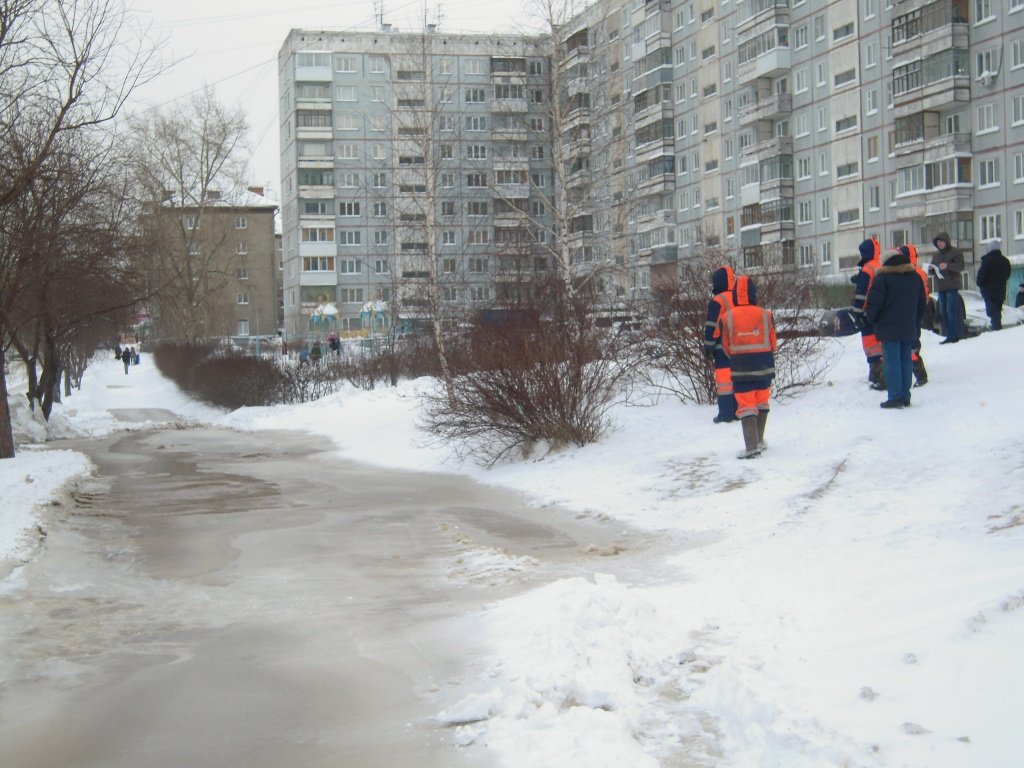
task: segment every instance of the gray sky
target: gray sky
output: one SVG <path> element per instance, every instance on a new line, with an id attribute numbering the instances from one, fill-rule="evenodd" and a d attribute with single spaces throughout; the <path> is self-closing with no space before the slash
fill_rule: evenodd
<path id="1" fill-rule="evenodd" d="M 169 104 L 211 83 L 221 101 L 243 107 L 249 119 L 252 151 L 251 177 L 254 184 L 269 185 L 276 198 L 279 187 L 277 53 L 290 29 L 372 29 L 377 26 L 374 0 L 344 0 L 332 2 L 298 2 L 287 8 L 278 0 L 128 0 L 141 28 L 148 28 L 151 39 L 164 39 L 163 60 L 175 63 L 169 73 L 140 91 L 134 109 Z M 440 6 L 442 31 L 459 32 L 511 31 L 523 28 L 530 16 L 522 11 L 521 0 L 445 0 L 429 7 L 428 18 L 434 23 Z M 404 30 L 421 29 L 424 10 L 423 0 L 384 0 L 384 21 Z"/>

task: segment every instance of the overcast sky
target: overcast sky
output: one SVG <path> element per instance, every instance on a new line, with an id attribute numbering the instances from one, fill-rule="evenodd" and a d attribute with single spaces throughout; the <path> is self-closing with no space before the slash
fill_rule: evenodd
<path id="1" fill-rule="evenodd" d="M 128 0 L 142 28 L 148 27 L 151 38 L 164 39 L 163 57 L 166 62 L 176 62 L 168 74 L 139 91 L 140 102 L 134 106 L 169 104 L 211 83 L 221 101 L 242 106 L 248 116 L 252 150 L 251 172 L 254 185 L 269 185 L 276 198 L 279 187 L 279 135 L 277 109 L 277 54 L 290 29 L 374 29 L 377 25 L 374 0 L 343 0 L 332 2 L 298 2 L 292 7 L 283 7 L 281 0 Z M 428 20 L 435 23 L 439 7 L 441 31 L 462 32 L 512 31 L 523 27 L 528 15 L 522 11 L 521 0 L 498 2 L 486 0 L 447 0 L 427 7 Z M 384 21 L 402 30 L 421 29 L 424 12 L 423 0 L 384 0 Z"/>

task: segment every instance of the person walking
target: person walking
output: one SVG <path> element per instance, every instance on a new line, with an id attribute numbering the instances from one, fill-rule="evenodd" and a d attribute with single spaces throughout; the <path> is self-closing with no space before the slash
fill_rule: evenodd
<path id="1" fill-rule="evenodd" d="M 961 301 L 959 291 L 961 284 L 961 275 L 964 269 L 964 258 L 960 249 L 952 247 L 948 232 L 942 231 L 932 240 L 937 252 L 932 259 L 931 264 L 936 274 L 936 288 L 944 338 L 941 344 L 954 343 L 959 341 L 963 335 L 960 311 Z"/>
<path id="2" fill-rule="evenodd" d="M 870 322 L 866 320 L 864 313 L 866 299 L 876 272 L 881 265 L 881 250 L 879 241 L 874 238 L 867 238 L 858 246 L 860 260 L 858 264 L 859 272 L 852 278 L 855 288 L 852 313 L 854 321 L 860 329 L 862 346 L 868 366 L 868 381 L 872 389 L 881 390 L 885 389 L 884 371 L 881 345 Z"/>
<path id="3" fill-rule="evenodd" d="M 129 367 L 132 363 L 132 355 L 130 349 L 126 346 L 122 351 L 121 357 L 124 367 L 124 372 L 127 376 L 129 369 Z"/>
<path id="4" fill-rule="evenodd" d="M 1017 308 L 1024 306 L 1024 283 L 1021 283 L 1018 288 L 1018 292 L 1016 295 L 1014 306 Z"/>
<path id="5" fill-rule="evenodd" d="M 716 333 L 729 360 L 737 409 L 735 414 L 741 422 L 745 448 L 736 455 L 742 460 L 758 457 L 766 447 L 764 436 L 769 411 L 770 385 L 775 376 L 774 355 L 777 348 L 776 332 L 773 317 L 770 311 L 757 306 L 755 283 L 746 275 L 736 278 L 732 307 L 725 311 L 719 320 Z"/>
<path id="6" fill-rule="evenodd" d="M 705 355 L 713 362 L 718 412 L 713 419 L 714 423 L 728 423 L 736 420 L 736 402 L 734 394 L 729 360 L 716 333 L 720 317 L 732 307 L 735 276 L 733 269 L 727 265 L 723 266 L 713 271 L 711 279 L 713 297 L 708 306 L 705 326 L 704 343 Z"/>
<path id="7" fill-rule="evenodd" d="M 899 247 L 900 253 L 907 256 L 922 284 L 925 294 L 925 317 L 928 316 L 930 285 L 927 274 L 919 265 L 919 259 L 916 247 L 910 243 Z M 928 373 L 921 352 L 921 341 L 919 333 L 912 348 L 912 368 L 914 379 L 914 388 L 924 386 L 928 381 Z"/>
<path id="8" fill-rule="evenodd" d="M 1002 306 L 1006 296 L 1007 286 L 1012 269 L 1009 261 L 1000 249 L 1000 240 L 996 238 L 989 242 L 988 250 L 982 258 L 976 277 L 976 283 L 984 300 L 986 313 L 989 318 L 991 330 L 1002 330 Z"/>
<path id="9" fill-rule="evenodd" d="M 867 298 L 865 317 L 874 327 L 882 346 L 886 379 L 887 399 L 880 406 L 887 409 L 908 407 L 911 403 L 912 353 L 914 343 L 919 337 L 926 301 L 925 289 L 908 256 L 899 250 L 887 257 L 877 273 Z"/>

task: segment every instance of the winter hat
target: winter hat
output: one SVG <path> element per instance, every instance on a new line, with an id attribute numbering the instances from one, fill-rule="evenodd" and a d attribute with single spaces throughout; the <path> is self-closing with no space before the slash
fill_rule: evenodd
<path id="1" fill-rule="evenodd" d="M 858 249 L 863 259 L 868 260 L 874 258 L 876 254 L 875 243 L 874 239 L 869 238 L 864 240 L 858 247 Z"/>
<path id="2" fill-rule="evenodd" d="M 995 251 L 1000 250 L 1001 242 L 1001 238 L 995 237 L 988 241 L 987 252 L 991 252 Z"/>

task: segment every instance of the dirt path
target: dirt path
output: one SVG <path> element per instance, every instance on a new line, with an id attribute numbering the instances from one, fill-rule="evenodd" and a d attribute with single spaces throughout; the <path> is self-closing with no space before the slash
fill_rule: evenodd
<path id="1" fill-rule="evenodd" d="M 65 444 L 90 455 L 99 470 L 65 505 L 52 508 L 43 552 L 24 572 L 25 586 L 0 598 L 0 762 L 10 768 L 94 767 L 99 768 L 280 768 L 491 765 L 482 748 L 453 748 L 450 733 L 430 718 L 456 698 L 470 659 L 488 653 L 473 627 L 473 615 L 486 602 L 563 576 L 643 567 L 635 557 L 600 557 L 623 543 L 633 554 L 651 544 L 617 526 L 530 507 L 518 496 L 444 476 L 392 472 L 344 462 L 316 450 L 307 436 L 285 433 L 244 434 L 210 428 L 119 433 L 105 440 Z"/>

